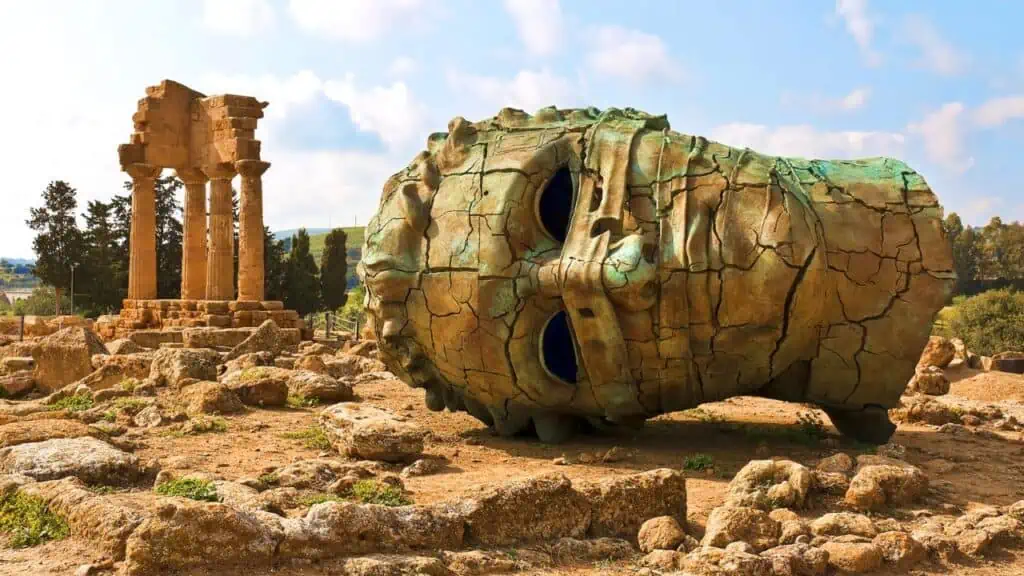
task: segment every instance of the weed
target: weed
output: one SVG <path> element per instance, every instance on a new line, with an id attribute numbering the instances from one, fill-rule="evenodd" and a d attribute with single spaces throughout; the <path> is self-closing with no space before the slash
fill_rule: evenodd
<path id="1" fill-rule="evenodd" d="M 32 547 L 53 540 L 61 540 L 69 535 L 70 529 L 65 519 L 51 511 L 45 501 L 41 498 L 16 492 L 12 492 L 0 498 L 0 531 L 10 535 L 9 545 L 14 548 Z"/>
<path id="2" fill-rule="evenodd" d="M 137 398 L 116 398 L 113 403 L 113 409 L 119 412 L 132 416 L 136 415 L 150 404 L 144 400 Z"/>
<path id="3" fill-rule="evenodd" d="M 368 504 L 377 504 L 387 506 L 404 506 L 412 503 L 404 495 L 401 490 L 390 485 L 377 482 L 373 480 L 361 480 L 353 485 L 350 492 L 353 498 L 360 502 Z"/>
<path id="4" fill-rule="evenodd" d="M 116 423 L 116 413 L 112 410 L 107 410 L 101 415 L 101 419 L 109 423 Z"/>
<path id="5" fill-rule="evenodd" d="M 258 481 L 265 486 L 276 485 L 279 480 L 279 475 L 275 472 L 264 474 L 258 477 Z"/>
<path id="6" fill-rule="evenodd" d="M 208 433 L 224 433 L 228 431 L 228 427 L 227 423 L 223 418 L 217 417 L 200 417 L 186 423 L 179 428 L 168 430 L 165 435 L 176 438 L 203 434 Z"/>
<path id="7" fill-rule="evenodd" d="M 293 408 L 310 408 L 318 406 L 320 402 L 319 398 L 313 397 L 307 397 L 300 395 L 289 395 L 287 398 L 287 406 Z"/>
<path id="8" fill-rule="evenodd" d="M 51 410 L 67 410 L 71 412 L 81 412 L 89 409 L 93 407 L 94 403 L 92 396 L 88 394 L 74 394 L 76 395 L 67 396 L 58 400 L 51 405 Z"/>
<path id="9" fill-rule="evenodd" d="M 172 480 L 162 483 L 155 488 L 155 493 L 166 496 L 177 496 L 199 501 L 217 502 L 221 501 L 221 497 L 217 493 L 216 488 L 211 481 L 203 480 L 192 478 L 181 478 L 183 479 Z"/>
<path id="10" fill-rule="evenodd" d="M 120 382 L 119 387 L 126 392 L 133 393 L 134 391 L 141 383 L 138 379 L 134 378 L 126 378 Z"/>
<path id="11" fill-rule="evenodd" d="M 304 496 L 299 500 L 299 503 L 304 506 L 309 507 L 319 504 L 329 502 L 340 502 L 345 500 L 345 499 L 336 495 L 327 493 L 318 492 Z"/>
<path id="12" fill-rule="evenodd" d="M 704 454 L 696 454 L 692 456 L 687 456 L 684 460 L 683 466 L 685 470 L 696 471 L 703 471 L 709 469 L 714 468 L 714 462 L 711 456 Z"/>
<path id="13" fill-rule="evenodd" d="M 319 426 L 312 426 L 303 430 L 283 434 L 281 438 L 298 440 L 302 440 L 304 445 L 309 448 L 322 451 L 331 449 L 331 443 L 329 438 L 323 429 Z"/>

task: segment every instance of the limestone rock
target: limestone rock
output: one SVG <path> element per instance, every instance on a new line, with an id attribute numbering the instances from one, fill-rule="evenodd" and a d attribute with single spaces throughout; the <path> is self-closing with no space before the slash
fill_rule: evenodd
<path id="1" fill-rule="evenodd" d="M 41 339 L 32 347 L 32 356 L 35 362 L 34 375 L 37 387 L 44 392 L 51 392 L 86 376 L 93 372 L 91 357 L 95 354 L 109 354 L 99 337 L 88 329 L 81 327 L 69 327 Z"/>
<path id="2" fill-rule="evenodd" d="M 326 407 L 321 413 L 320 421 L 333 445 L 340 453 L 359 458 L 392 462 L 412 461 L 419 457 L 423 451 L 423 442 L 428 432 L 416 424 L 404 421 L 385 411 L 368 405 L 345 402 Z"/>
<path id="3" fill-rule="evenodd" d="M 879 533 L 871 520 L 865 515 L 841 512 L 839 513 L 828 513 L 813 521 L 810 525 L 811 532 L 816 536 L 836 536 L 855 535 L 869 538 L 873 538 Z"/>
<path id="4" fill-rule="evenodd" d="M 822 550 L 828 553 L 828 561 L 830 565 L 839 570 L 854 573 L 865 573 L 874 571 L 880 568 L 883 560 L 881 552 L 878 547 L 871 543 L 853 543 L 832 541 L 821 545 Z"/>
<path id="5" fill-rule="evenodd" d="M 184 387 L 179 396 L 186 405 L 186 411 L 191 414 L 232 414 L 243 410 L 244 406 L 237 394 L 225 385 L 217 382 L 204 381 Z"/>
<path id="6" fill-rule="evenodd" d="M 483 489 L 465 499 L 460 506 L 466 525 L 466 539 L 468 543 L 490 546 L 503 546 L 540 541 L 548 541 L 563 537 L 583 538 L 591 521 L 591 505 L 584 496 L 572 488 L 570 481 L 562 475 L 550 474 L 511 482 L 498 486 Z"/>
<path id="7" fill-rule="evenodd" d="M 660 516 L 645 521 L 641 527 L 637 536 L 640 549 L 646 553 L 657 549 L 668 550 L 674 550 L 682 542 L 686 535 L 677 520 L 671 516 Z"/>
<path id="8" fill-rule="evenodd" d="M 167 499 L 161 500 L 154 516 L 146 520 L 133 531 L 127 542 L 124 571 L 127 576 L 145 576 L 193 569 L 201 565 L 207 570 L 237 566 L 252 570 L 271 566 L 277 543 L 282 539 L 282 534 L 260 520 L 256 514 L 236 510 L 224 504 L 194 502 L 184 499 Z"/>
<path id="9" fill-rule="evenodd" d="M 588 534 L 592 537 L 611 536 L 633 540 L 642 525 L 648 519 L 663 516 L 672 516 L 683 526 L 686 521 L 686 478 L 680 471 L 662 468 L 637 474 L 610 478 L 597 483 L 580 485 L 579 489 L 592 504 L 592 519 Z"/>
<path id="10" fill-rule="evenodd" d="M 0 448 L 55 439 L 84 437 L 89 435 L 88 426 L 76 420 L 22 420 L 0 425 Z"/>
<path id="11" fill-rule="evenodd" d="M 942 369 L 935 366 L 920 367 L 908 384 L 908 391 L 934 396 L 939 396 L 947 394 L 950 389 L 950 383 Z"/>
<path id="12" fill-rule="evenodd" d="M 420 458 L 404 468 L 400 474 L 401 478 L 418 477 L 430 475 L 440 471 L 445 467 L 446 463 L 445 459 L 441 458 Z"/>
<path id="13" fill-rule="evenodd" d="M 816 470 L 828 473 L 833 473 L 848 474 L 852 472 L 854 468 L 854 461 L 849 455 L 840 452 L 822 460 L 816 465 Z"/>
<path id="14" fill-rule="evenodd" d="M 827 570 L 829 557 L 828 552 L 819 548 L 812 547 L 806 544 L 792 544 L 775 547 L 763 552 L 761 556 L 771 561 L 774 576 L 824 576 Z"/>
<path id="15" fill-rule="evenodd" d="M 2 389 L 3 395 L 14 398 L 30 392 L 36 387 L 36 383 L 33 371 L 24 370 L 22 371 L 0 375 L 0 389 Z"/>
<path id="16" fill-rule="evenodd" d="M 778 507 L 789 508 L 799 508 L 804 505 L 812 480 L 811 472 L 801 464 L 784 460 L 758 460 L 750 462 L 741 469 L 730 482 L 725 506 L 752 507 L 767 510 Z"/>
<path id="17" fill-rule="evenodd" d="M 270 320 L 266 320 L 247 338 L 232 349 L 224 360 L 232 360 L 244 354 L 259 352 L 267 352 L 275 356 L 280 354 L 285 344 L 279 329 L 274 321 Z"/>
<path id="18" fill-rule="evenodd" d="M 313 354 L 308 354 L 299 357 L 296 361 L 294 369 L 312 372 L 318 374 L 328 374 L 328 370 L 323 358 L 321 355 Z"/>
<path id="19" fill-rule="evenodd" d="M 887 507 L 899 507 L 911 504 L 924 494 L 928 488 L 928 479 L 920 469 L 905 463 L 901 465 L 889 464 L 862 466 L 851 481 L 845 497 L 846 504 L 856 509 L 865 510 L 878 510 Z"/>
<path id="20" fill-rule="evenodd" d="M 145 351 L 144 349 L 130 339 L 122 338 L 120 339 L 116 339 L 106 343 L 106 347 L 110 355 L 127 355 Z"/>
<path id="21" fill-rule="evenodd" d="M 891 565 L 895 569 L 899 571 L 909 570 L 927 557 L 927 550 L 923 545 L 915 540 L 907 533 L 895 531 L 881 533 L 873 539 L 873 543 L 879 550 L 885 562 Z"/>
<path id="22" fill-rule="evenodd" d="M 133 483 L 145 474 L 137 458 L 100 440 L 90 437 L 53 439 L 40 442 L 27 443 L 0 449 L 0 472 L 22 474 L 40 481 L 57 479 L 74 476 L 89 484 L 114 485 L 125 485 Z"/>
<path id="23" fill-rule="evenodd" d="M 291 372 L 274 367 L 255 367 L 229 373 L 221 379 L 222 383 L 238 395 L 243 404 L 254 406 L 283 406 L 287 403 L 288 389 L 287 381 Z"/>
<path id="24" fill-rule="evenodd" d="M 850 481 L 848 477 L 844 474 L 836 472 L 825 472 L 816 470 L 812 472 L 812 489 L 819 493 L 841 496 L 845 494 L 849 487 Z"/>
<path id="25" fill-rule="evenodd" d="M 371 462 L 344 463 L 328 459 L 310 459 L 296 461 L 274 471 L 277 486 L 301 489 L 325 490 L 329 486 L 339 479 L 348 476 L 352 476 L 358 479 L 372 478 L 376 473 Z"/>
<path id="26" fill-rule="evenodd" d="M 0 358 L 0 375 L 5 374 L 10 374 L 23 371 L 33 371 L 35 367 L 35 360 L 30 356 L 23 357 L 15 356 Z"/>
<path id="27" fill-rule="evenodd" d="M 518 563 L 510 554 L 500 551 L 469 550 L 456 552 L 443 551 L 440 556 L 450 572 L 457 576 L 473 576 L 495 574 L 512 573 L 518 571 Z"/>
<path id="28" fill-rule="evenodd" d="M 780 534 L 780 525 L 762 510 L 748 507 L 735 507 L 721 506 L 713 510 L 709 516 L 704 537 L 701 542 L 703 546 L 723 547 L 733 542 L 742 541 L 752 545 L 756 551 L 762 551 L 777 546 Z"/>
<path id="29" fill-rule="evenodd" d="M 327 361 L 326 366 L 328 372 L 332 377 L 341 378 L 356 376 L 371 372 L 377 372 L 386 370 L 384 364 L 378 360 L 368 358 L 348 353 L 338 353 L 335 358 Z"/>
<path id="30" fill-rule="evenodd" d="M 779 508 L 769 512 L 769 517 L 780 523 L 780 530 L 779 545 L 795 544 L 798 539 L 809 534 L 809 529 L 805 522 L 796 514 L 789 509 Z"/>
<path id="31" fill-rule="evenodd" d="M 918 366 L 923 367 L 933 366 L 941 369 L 949 365 L 955 357 L 956 353 L 956 346 L 949 340 L 940 336 L 931 336 L 920 356 Z"/>
<path id="32" fill-rule="evenodd" d="M 143 380 L 151 373 L 152 358 L 147 355 L 110 356 L 101 366 L 77 382 L 94 391 L 105 390 L 120 385 L 124 380 L 131 379 Z"/>
<path id="33" fill-rule="evenodd" d="M 704 576 L 772 576 L 773 563 L 770 559 L 734 550 L 726 550 L 714 547 L 702 547 L 691 552 L 684 557 L 680 567 L 684 572 Z"/>
<path id="34" fill-rule="evenodd" d="M 635 552 L 633 547 L 628 541 L 614 538 L 581 539 L 566 537 L 559 539 L 548 548 L 552 558 L 558 564 L 569 565 L 608 560 L 617 560 L 632 556 Z"/>
<path id="35" fill-rule="evenodd" d="M 410 575 L 423 576 L 452 576 L 442 559 L 436 557 L 399 555 L 374 554 L 365 556 L 344 559 L 341 564 L 339 575 L 346 576 L 406 576 Z"/>
<path id="36" fill-rule="evenodd" d="M 162 348 L 154 354 L 149 377 L 159 386 L 178 386 L 184 379 L 207 380 L 217 380 L 217 366 L 220 360 L 219 356 L 215 351 L 207 349 L 182 349 Z"/>
<path id="37" fill-rule="evenodd" d="M 353 399 L 352 389 L 348 384 L 339 381 L 328 374 L 300 369 L 290 374 L 287 384 L 291 394 L 307 398 L 314 398 L 326 403 L 348 401 Z"/>
<path id="38" fill-rule="evenodd" d="M 346 343 L 346 347 L 341 351 L 344 353 L 365 358 L 372 359 L 376 358 L 378 346 L 376 341 L 372 340 L 363 340 L 350 346 Z"/>
<path id="39" fill-rule="evenodd" d="M 266 352 L 255 352 L 241 355 L 223 364 L 223 372 L 226 374 L 237 371 L 262 366 L 275 366 L 275 359 L 272 353 Z"/>
<path id="40" fill-rule="evenodd" d="M 679 551 L 655 550 L 646 555 L 639 561 L 639 565 L 648 568 L 668 572 L 672 572 L 681 570 L 687 556 Z"/>

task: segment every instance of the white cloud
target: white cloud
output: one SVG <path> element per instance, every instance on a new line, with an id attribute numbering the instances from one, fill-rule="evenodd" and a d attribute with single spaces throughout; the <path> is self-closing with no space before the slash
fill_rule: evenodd
<path id="1" fill-rule="evenodd" d="M 262 101 L 270 102 L 265 111 L 266 120 L 283 119 L 294 106 L 309 103 L 323 91 L 323 82 L 316 74 L 309 70 L 304 70 L 284 79 L 269 74 L 257 77 L 241 75 L 208 74 L 203 77 L 201 85 L 205 93 L 212 94 L 230 93 L 252 96 Z"/>
<path id="2" fill-rule="evenodd" d="M 876 131 L 820 131 L 811 125 L 787 125 L 771 128 L 765 125 L 745 123 L 732 123 L 713 128 L 710 132 L 712 139 L 731 146 L 751 148 L 763 153 L 786 156 L 848 159 L 875 156 L 887 156 L 898 155 L 904 147 L 905 139 L 902 134 Z"/>
<path id="3" fill-rule="evenodd" d="M 388 75 L 395 77 L 401 77 L 409 75 L 417 69 L 417 62 L 412 58 L 403 56 L 395 59 L 388 65 Z"/>
<path id="4" fill-rule="evenodd" d="M 273 24 L 274 16 L 273 10 L 266 0 L 203 0 L 203 20 L 204 26 L 213 31 L 223 34 L 239 36 L 247 36 L 267 29 Z"/>
<path id="5" fill-rule="evenodd" d="M 863 108 L 871 96 L 871 89 L 866 87 L 860 87 L 841 97 L 836 98 L 824 97 L 817 94 L 806 97 L 790 94 L 783 94 L 782 99 L 783 104 L 810 109 L 818 113 L 848 112 Z"/>
<path id="6" fill-rule="evenodd" d="M 907 126 L 907 131 L 920 137 L 923 143 L 929 159 L 955 172 L 964 172 L 974 165 L 975 161 L 973 157 L 968 156 L 964 148 L 964 136 L 961 124 L 961 118 L 965 109 L 964 105 L 960 102 L 950 102 L 945 104 L 939 109 L 929 113 L 918 123 L 912 123 Z"/>
<path id="7" fill-rule="evenodd" d="M 866 62 L 870 66 L 878 66 L 881 62 L 881 55 L 872 46 L 875 24 L 873 17 L 867 12 L 867 0 L 836 0 L 835 14 L 843 20 L 848 33 L 852 36 Z"/>
<path id="8" fill-rule="evenodd" d="M 1010 120 L 1017 119 L 1024 119 L 1024 96 L 1010 96 L 991 99 L 985 102 L 975 110 L 973 115 L 975 123 L 983 127 L 993 127 L 1001 125 Z"/>
<path id="9" fill-rule="evenodd" d="M 667 47 L 660 37 L 636 30 L 627 29 L 616 26 L 605 26 L 595 30 L 592 35 L 593 46 L 587 57 L 587 64 L 591 69 L 600 74 L 640 82 L 651 79 L 679 80 L 681 76 L 681 68 L 670 56 Z"/>
<path id="10" fill-rule="evenodd" d="M 568 80 L 545 69 L 537 71 L 522 70 L 513 78 L 508 80 L 495 77 L 471 75 L 453 71 L 448 72 L 448 82 L 453 92 L 468 95 L 473 109 L 464 115 L 469 119 L 471 115 L 492 116 L 504 107 L 518 108 L 531 113 L 546 106 L 570 107 L 578 104 L 578 93 Z"/>
<path id="11" fill-rule="evenodd" d="M 920 65 L 940 75 L 951 76 L 961 73 L 967 65 L 968 58 L 954 46 L 943 38 L 931 23 L 921 15 L 910 15 L 906 17 L 905 28 L 905 35 L 907 40 L 919 48 L 921 52 Z"/>
<path id="12" fill-rule="evenodd" d="M 312 33 L 333 39 L 359 43 L 364 43 L 378 38 L 398 26 L 416 23 L 426 11 L 428 0 L 290 0 L 289 10 L 293 18 L 300 28 Z"/>
<path id="13" fill-rule="evenodd" d="M 404 82 L 394 82 L 388 87 L 377 86 L 364 90 L 356 86 L 353 75 L 349 74 L 342 81 L 325 81 L 324 92 L 327 98 L 345 105 L 349 108 L 350 118 L 360 130 L 376 133 L 384 143 L 393 149 L 419 140 L 425 142 L 428 133 L 426 129 L 427 109 L 414 98 Z"/>
<path id="14" fill-rule="evenodd" d="M 967 217 L 970 221 L 976 221 L 986 219 L 985 217 L 993 213 L 1002 202 L 1001 198 L 989 196 L 973 196 L 962 210 L 963 216 Z"/>
<path id="15" fill-rule="evenodd" d="M 546 56 L 554 54 L 560 48 L 564 34 L 564 22 L 559 0 L 504 0 L 504 6 L 514 20 L 519 37 L 529 53 L 538 56 Z"/>

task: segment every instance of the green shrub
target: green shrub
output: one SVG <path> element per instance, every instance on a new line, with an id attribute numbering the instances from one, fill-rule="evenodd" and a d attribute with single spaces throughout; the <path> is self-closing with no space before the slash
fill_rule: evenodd
<path id="1" fill-rule="evenodd" d="M 306 397 L 302 395 L 289 395 L 286 402 L 288 407 L 297 409 L 304 408 L 310 408 L 318 406 L 320 402 L 319 398 L 313 397 Z"/>
<path id="2" fill-rule="evenodd" d="M 713 457 L 705 454 L 696 454 L 692 456 L 687 456 L 684 460 L 683 467 L 685 470 L 696 471 L 703 471 L 714 467 Z"/>
<path id="3" fill-rule="evenodd" d="M 93 407 L 94 403 L 92 396 L 88 394 L 74 394 L 76 395 L 67 396 L 58 400 L 51 405 L 51 410 L 67 410 L 71 412 L 81 412 L 89 409 Z"/>
<path id="4" fill-rule="evenodd" d="M 306 495 L 300 498 L 299 502 L 302 506 L 311 507 L 315 505 L 327 502 L 337 502 L 344 501 L 344 498 L 338 496 L 333 494 L 317 492 L 319 493 L 315 493 Z"/>
<path id="5" fill-rule="evenodd" d="M 306 429 L 294 432 L 285 433 L 281 437 L 288 439 L 302 440 L 305 446 L 312 449 L 326 451 L 332 448 L 330 440 L 322 428 L 318 426 L 312 426 Z"/>
<path id="6" fill-rule="evenodd" d="M 351 497 L 360 502 L 368 504 L 377 504 L 387 506 L 400 506 L 412 504 L 404 495 L 401 490 L 390 485 L 372 480 L 361 480 L 353 485 L 351 492 Z"/>
<path id="7" fill-rule="evenodd" d="M 9 545 L 14 548 L 32 547 L 53 540 L 59 540 L 68 536 L 70 532 L 69 526 L 64 518 L 52 512 L 43 499 L 18 492 L 13 492 L 0 498 L 0 531 L 9 535 Z"/>
<path id="8" fill-rule="evenodd" d="M 162 483 L 155 488 L 155 493 L 166 496 L 174 496 L 187 498 L 198 501 L 219 502 L 221 499 L 217 493 L 216 488 L 211 481 L 203 480 L 192 478 L 181 478 L 183 479 L 172 480 Z"/>
<path id="9" fill-rule="evenodd" d="M 987 291 L 955 303 L 955 313 L 947 315 L 949 332 L 963 340 L 968 350 L 977 354 L 989 356 L 1005 351 L 1024 351 L 1024 293 L 1007 289 Z"/>

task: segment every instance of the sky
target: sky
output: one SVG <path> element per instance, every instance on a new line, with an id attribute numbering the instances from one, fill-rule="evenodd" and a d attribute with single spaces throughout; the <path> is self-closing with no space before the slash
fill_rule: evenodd
<path id="1" fill-rule="evenodd" d="M 130 140 L 132 114 L 146 87 L 171 78 L 208 95 L 236 92 L 270 102 L 257 131 L 263 159 L 272 163 L 264 178 L 265 222 L 274 230 L 365 224 L 375 210 L 383 182 L 423 149 L 429 133 L 443 131 L 455 115 L 476 122 L 509 105 L 531 112 L 543 107 L 627 107 L 667 114 L 674 130 L 772 154 L 825 158 L 895 156 L 923 174 L 947 210 L 978 226 L 998 214 L 1005 221 L 1024 220 L 1024 184 L 1014 176 L 1024 161 L 1024 38 L 1019 33 L 1024 4 L 991 0 L 961 1 L 794 0 L 710 2 L 653 0 L 587 0 L 4 0 L 0 4 L 0 256 L 32 258 L 32 233 L 24 222 L 49 181 L 65 180 L 78 190 L 79 206 L 120 193 L 126 177 L 117 163 L 117 146 Z"/>

